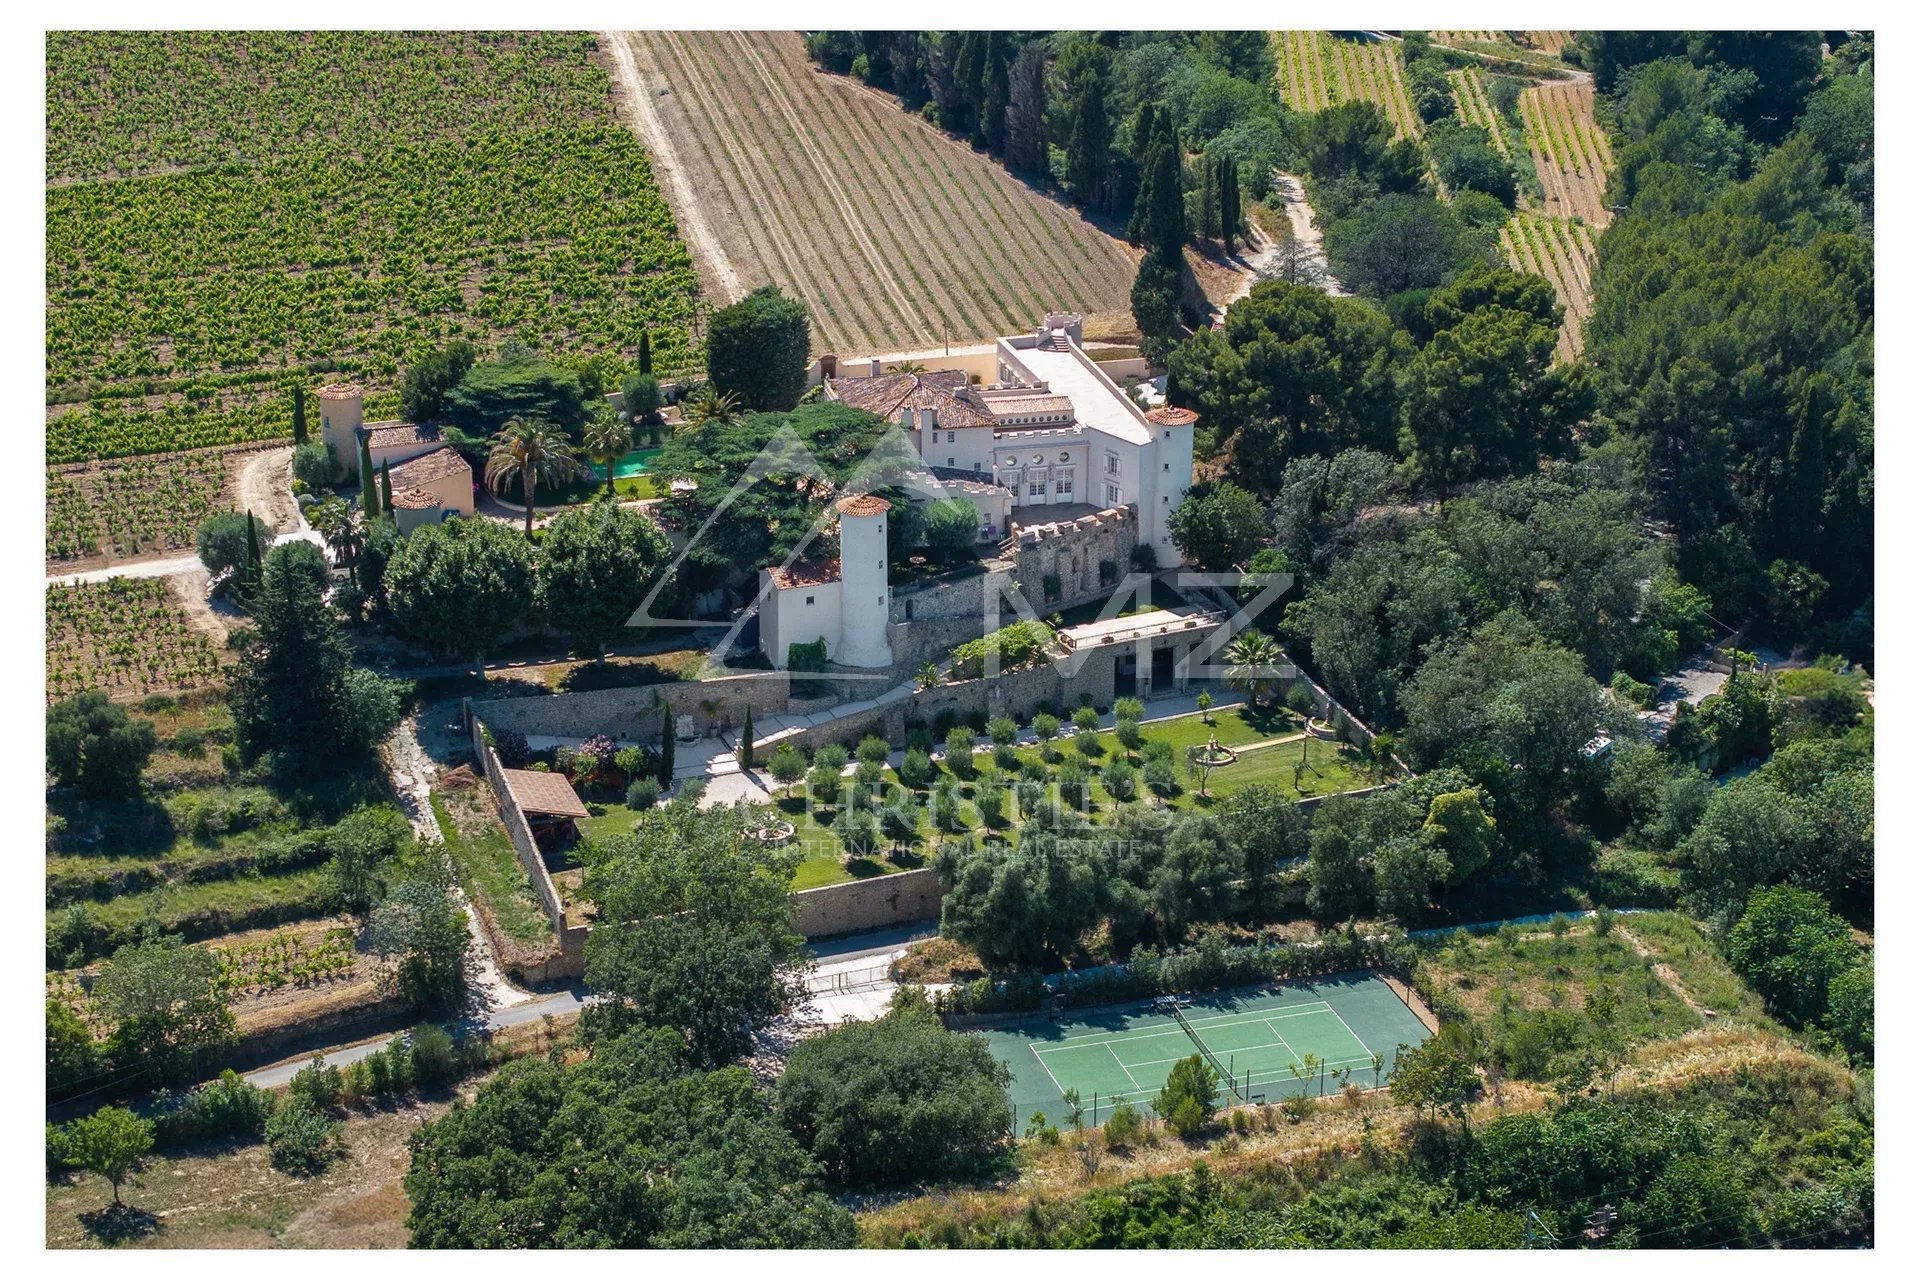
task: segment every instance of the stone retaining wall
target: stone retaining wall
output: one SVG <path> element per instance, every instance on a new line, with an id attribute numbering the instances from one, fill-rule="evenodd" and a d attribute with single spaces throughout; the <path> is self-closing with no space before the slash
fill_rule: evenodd
<path id="1" fill-rule="evenodd" d="M 518 858 L 554 930 L 556 950 L 539 959 L 514 958 L 509 967 L 525 982 L 539 982 L 578 976 L 584 972 L 584 942 L 589 926 L 568 926 L 564 906 L 526 820 L 505 783 L 498 755 L 485 739 L 483 724 L 472 703 L 468 703 L 465 711 L 473 748 L 496 798 L 500 816 Z M 496 950 L 507 956 L 516 949 L 501 946 L 496 938 Z"/>
<path id="2" fill-rule="evenodd" d="M 810 939 L 831 937 L 913 923 L 938 921 L 943 894 L 937 874 L 930 867 L 796 892 L 792 896 L 794 929 Z"/>
<path id="3" fill-rule="evenodd" d="M 528 697 L 473 701 L 473 714 L 497 730 L 511 728 L 525 735 L 583 739 L 601 733 L 621 742 L 658 742 L 661 704 L 672 706 L 674 716 L 690 715 L 698 735 L 739 726 L 749 706 L 757 718 L 787 711 L 789 704 L 790 676 L 784 672 L 765 672 L 715 679 Z"/>

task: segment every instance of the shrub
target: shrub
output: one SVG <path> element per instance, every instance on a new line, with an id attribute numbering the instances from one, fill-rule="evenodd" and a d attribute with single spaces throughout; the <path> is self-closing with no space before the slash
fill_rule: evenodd
<path id="1" fill-rule="evenodd" d="M 972 755 L 975 736 L 970 729 L 957 725 L 946 736 L 944 744 L 947 768 L 957 776 L 966 777 L 972 774 Z"/>
<path id="2" fill-rule="evenodd" d="M 1075 710 L 1072 717 L 1072 723 L 1077 731 L 1092 731 L 1097 730 L 1100 718 L 1098 711 L 1092 705 L 1083 705 Z"/>
<path id="3" fill-rule="evenodd" d="M 1044 712 L 1035 715 L 1030 723 L 1035 735 L 1043 745 L 1043 751 L 1047 743 L 1059 735 L 1061 722 L 1057 716 Z"/>
<path id="4" fill-rule="evenodd" d="M 1018 738 L 1018 727 L 1015 721 L 1010 717 L 1002 715 L 990 719 L 986 726 L 986 733 L 991 742 L 996 745 L 1012 745 Z"/>
<path id="5" fill-rule="evenodd" d="M 231 1069 L 222 1072 L 218 1079 L 180 1098 L 177 1106 L 155 1116 L 155 1140 L 160 1146 L 171 1146 L 215 1139 L 231 1138 L 254 1139 L 262 1134 L 271 1109 L 272 1098 L 268 1092 L 250 1085 Z"/>
<path id="6" fill-rule="evenodd" d="M 513 768 L 522 768 L 531 760 L 532 754 L 525 734 L 510 728 L 500 730 L 492 735 L 493 744 L 503 766 Z"/>
<path id="7" fill-rule="evenodd" d="M 860 804 L 843 805 L 831 828 L 850 854 L 863 857 L 870 856 L 879 848 L 881 836 L 878 820 L 871 810 Z"/>
<path id="8" fill-rule="evenodd" d="M 1111 1149 L 1123 1151 L 1129 1149 L 1139 1141 L 1144 1129 L 1144 1121 L 1136 1109 L 1129 1103 L 1123 1102 L 1115 1109 L 1102 1126 L 1106 1144 Z"/>
<path id="9" fill-rule="evenodd" d="M 291 462 L 291 475 L 309 489 L 318 489 L 331 484 L 340 470 L 336 454 L 332 447 L 320 441 L 310 441 L 294 449 Z"/>
<path id="10" fill-rule="evenodd" d="M 813 758 L 814 767 L 831 768 L 836 774 L 844 768 L 849 761 L 849 754 L 846 748 L 838 744 L 826 744 L 817 749 Z"/>
<path id="11" fill-rule="evenodd" d="M 625 799 L 629 809 L 642 810 L 651 809 L 658 802 L 661 792 L 661 786 L 658 779 L 650 775 L 644 775 L 635 778 L 628 786 Z"/>
<path id="12" fill-rule="evenodd" d="M 321 1056 L 315 1055 L 310 1064 L 295 1075 L 289 1086 L 289 1099 L 303 1101 L 319 1111 L 327 1111 L 338 1104 L 342 1086 L 339 1068 L 324 1061 Z"/>
<path id="13" fill-rule="evenodd" d="M 874 735 L 868 735 L 860 740 L 855 752 L 856 758 L 863 763 L 869 763 L 881 765 L 885 764 L 891 752 L 891 746 L 886 740 Z"/>
<path id="14" fill-rule="evenodd" d="M 1191 1139 L 1203 1132 L 1211 1120 L 1217 1107 L 1218 1081 L 1213 1069 L 1196 1053 L 1175 1063 L 1153 1104 L 1155 1111 L 1184 1139 Z"/>
<path id="15" fill-rule="evenodd" d="M 989 655 L 996 657 L 999 672 L 1017 671 L 1045 660 L 1052 633 L 1041 623 L 1022 621 L 956 647 L 953 652 L 952 676 L 956 679 L 972 679 L 984 675 Z"/>
<path id="16" fill-rule="evenodd" d="M 291 1174 L 309 1176 L 322 1171 L 338 1149 L 341 1125 L 300 1097 L 293 1096 L 266 1122 L 265 1132 L 271 1159 L 275 1167 Z"/>
<path id="17" fill-rule="evenodd" d="M 803 776 L 806 770 L 805 756 L 790 742 L 784 742 L 774 753 L 768 764 L 769 772 L 775 782 L 784 787 L 789 787 Z"/>
<path id="18" fill-rule="evenodd" d="M 1105 749 L 1097 733 L 1090 729 L 1081 729 L 1074 736 L 1074 746 L 1079 752 L 1090 760 L 1101 756 Z"/>
<path id="19" fill-rule="evenodd" d="M 459 1074 L 461 1063 L 460 1048 L 443 1028 L 426 1022 L 412 1030 L 407 1046 L 413 1082 L 423 1088 L 431 1088 L 451 1081 Z M 392 1053 L 401 1046 L 397 1040 L 387 1052 Z"/>
<path id="20" fill-rule="evenodd" d="M 923 788 L 933 775 L 933 766 L 925 749 L 911 748 L 905 754 L 897 771 L 902 781 L 910 787 L 917 789 Z"/>

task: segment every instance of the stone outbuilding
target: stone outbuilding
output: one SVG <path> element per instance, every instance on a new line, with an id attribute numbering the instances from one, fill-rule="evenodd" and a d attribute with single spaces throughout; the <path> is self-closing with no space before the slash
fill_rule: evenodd
<path id="1" fill-rule="evenodd" d="M 475 512 L 473 468 L 454 449 L 442 447 L 391 467 L 389 474 L 393 492 L 394 514 L 400 533 L 404 535 L 423 525 L 455 515 L 471 517 Z"/>

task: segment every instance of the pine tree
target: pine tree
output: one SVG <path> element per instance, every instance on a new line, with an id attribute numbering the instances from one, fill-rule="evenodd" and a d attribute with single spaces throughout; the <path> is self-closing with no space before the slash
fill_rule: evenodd
<path id="1" fill-rule="evenodd" d="M 294 445 L 297 447 L 306 443 L 308 434 L 304 398 L 304 388 L 297 384 L 292 389 L 293 403 L 292 429 Z"/>
<path id="2" fill-rule="evenodd" d="M 661 705 L 661 716 L 659 762 L 659 778 L 662 788 L 666 789 L 672 787 L 675 764 L 675 734 L 674 715 L 671 705 L 663 701 Z"/>
<path id="3" fill-rule="evenodd" d="M 637 353 L 638 371 L 642 374 L 652 375 L 653 371 L 653 364 L 650 339 L 650 334 L 644 331 L 640 336 Z"/>
<path id="4" fill-rule="evenodd" d="M 390 515 L 393 509 L 393 499 L 390 475 L 390 463 L 383 460 L 380 470 L 380 495 L 381 511 Z"/>
<path id="5" fill-rule="evenodd" d="M 754 766 L 754 739 L 751 706 L 745 710 L 740 738 L 740 749 L 738 753 L 738 759 L 742 769 L 751 770 Z"/>

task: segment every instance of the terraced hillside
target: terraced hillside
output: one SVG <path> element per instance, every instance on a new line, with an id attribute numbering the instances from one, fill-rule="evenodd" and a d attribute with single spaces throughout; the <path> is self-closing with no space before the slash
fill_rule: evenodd
<path id="1" fill-rule="evenodd" d="M 1336 36 L 1326 32 L 1288 31 L 1274 33 L 1274 48 L 1283 98 L 1294 110 L 1312 112 L 1355 99 L 1373 102 L 1395 123 L 1398 136 L 1419 136 L 1421 126 L 1406 89 L 1398 47 L 1393 42 Z"/>
<path id="2" fill-rule="evenodd" d="M 814 68 L 793 32 L 623 32 L 637 90 L 635 125 L 654 139 L 677 208 L 707 225 L 691 232 L 710 292 L 721 298 L 772 282 L 812 308 L 815 349 L 845 354 L 932 347 L 1024 329 L 1051 309 L 1072 309 L 1125 327 L 1135 266 L 1132 252 L 1063 203 L 1044 196 L 879 94 Z"/>

